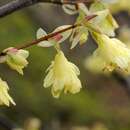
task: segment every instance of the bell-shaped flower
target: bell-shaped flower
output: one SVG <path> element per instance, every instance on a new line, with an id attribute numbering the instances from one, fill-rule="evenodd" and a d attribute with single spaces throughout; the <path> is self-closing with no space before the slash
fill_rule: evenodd
<path id="1" fill-rule="evenodd" d="M 15 103 L 12 98 L 8 93 L 9 89 L 8 84 L 0 78 L 0 105 L 4 105 L 9 106 L 11 102 L 13 105 L 15 105 Z"/>
<path id="2" fill-rule="evenodd" d="M 47 68 L 48 73 L 44 80 L 44 87 L 47 88 L 51 86 L 52 86 L 51 91 L 52 91 L 52 95 L 56 98 L 58 98 L 63 90 L 64 93 L 70 93 L 74 94 L 79 92 L 82 87 L 81 84 L 80 80 L 78 78 L 78 74 L 79 76 L 80 72 L 77 66 L 67 60 L 62 51 L 59 51 L 55 57 L 54 61 L 51 64 L 48 69 Z"/>
<path id="3" fill-rule="evenodd" d="M 67 39 L 71 34 L 72 33 L 72 29 L 69 30 L 62 33 L 60 33 L 53 37 L 48 39 L 48 40 L 43 41 L 38 43 L 38 46 L 43 47 L 50 47 L 55 45 L 55 43 L 61 43 Z M 41 27 L 40 29 L 39 28 L 37 32 L 36 36 L 37 34 L 37 39 L 41 38 L 48 35 L 47 34 Z M 53 33 L 64 29 L 71 26 L 72 25 L 62 25 L 64 26 L 57 27 L 53 32 Z"/>
<path id="4" fill-rule="evenodd" d="M 27 66 L 28 65 L 28 61 L 25 59 L 29 56 L 29 52 L 25 50 L 19 49 L 21 50 L 16 49 L 12 47 L 11 47 L 7 49 L 2 52 L 6 53 L 6 58 L 5 62 L 10 66 L 10 68 L 15 70 L 21 74 L 23 75 L 23 68 Z"/>
<path id="5" fill-rule="evenodd" d="M 100 72 L 102 69 L 102 71 L 106 71 L 110 72 L 114 70 L 118 70 L 118 69 L 122 71 L 127 71 L 129 67 L 130 59 L 130 49 L 128 49 L 126 45 L 117 39 L 115 38 L 109 38 L 108 36 L 101 34 L 103 35 L 98 34 L 94 34 L 93 36 L 98 44 L 98 48 L 95 51 L 93 55 L 94 56 L 89 57 L 89 58 L 86 63 L 89 69 L 91 64 L 91 68 L 95 68 L 100 70 L 95 70 Z"/>

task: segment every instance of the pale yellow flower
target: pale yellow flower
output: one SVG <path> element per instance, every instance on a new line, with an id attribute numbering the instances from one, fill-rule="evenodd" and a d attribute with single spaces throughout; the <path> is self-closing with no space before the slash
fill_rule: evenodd
<path id="1" fill-rule="evenodd" d="M 13 105 L 15 105 L 15 103 L 11 97 L 8 93 L 9 88 L 7 83 L 0 78 L 0 105 L 5 105 L 9 106 L 11 102 Z"/>
<path id="2" fill-rule="evenodd" d="M 99 72 L 102 71 L 110 71 L 110 72 L 114 70 L 115 69 L 119 69 L 123 71 L 127 71 L 129 67 L 130 59 L 130 49 L 127 48 L 126 45 L 119 40 L 115 38 L 110 38 L 107 36 L 105 35 L 95 34 L 93 35 L 95 39 L 98 44 L 98 47 L 94 53 L 92 57 L 88 58 L 90 59 L 86 61 L 86 65 L 89 69 L 90 65 L 92 70 L 92 67 L 100 70 L 99 71 Z"/>
<path id="3" fill-rule="evenodd" d="M 14 48 L 13 49 L 12 47 L 7 49 L 3 52 L 6 52 L 7 56 L 6 54 L 6 62 L 10 67 L 10 68 L 15 70 L 21 74 L 23 75 L 23 68 L 27 66 L 28 62 L 26 59 L 29 55 L 29 52 L 25 50 L 19 49 L 21 50 L 18 50 Z"/>
<path id="4" fill-rule="evenodd" d="M 67 60 L 62 51 L 59 51 L 55 57 L 55 59 L 49 67 L 47 71 L 49 71 L 47 75 L 44 80 L 44 87 L 46 88 L 52 86 L 51 91 L 52 89 L 52 95 L 57 98 L 59 97 L 61 92 L 64 91 L 64 93 L 69 93 L 67 92 L 74 94 L 80 91 L 81 87 L 81 83 L 77 76 L 81 73 L 80 72 L 77 66 Z"/>

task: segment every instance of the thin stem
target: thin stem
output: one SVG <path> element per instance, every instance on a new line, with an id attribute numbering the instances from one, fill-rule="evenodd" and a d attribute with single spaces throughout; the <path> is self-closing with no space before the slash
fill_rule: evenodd
<path id="1" fill-rule="evenodd" d="M 15 47 L 18 49 L 24 49 L 30 47 L 39 43 L 39 42 L 47 40 L 59 34 L 67 31 L 75 28 L 79 26 L 82 26 L 82 24 L 77 24 L 73 25 L 69 26 L 71 27 L 67 27 L 63 29 L 56 32 L 51 33 L 45 36 L 35 40 L 24 45 L 20 47 Z M 98 15 L 90 15 L 92 16 L 88 16 L 85 18 L 87 22 L 88 21 L 89 21 L 97 16 Z"/>
<path id="2" fill-rule="evenodd" d="M 78 23 L 80 24 L 70 25 L 70 26 L 56 32 L 51 33 L 45 36 L 35 40 L 31 42 L 29 42 L 19 47 L 17 47 L 15 48 L 19 50 L 20 49 L 24 49 L 32 46 L 38 44 L 38 43 L 49 39 L 59 34 L 67 31 L 73 29 L 77 27 L 82 26 L 82 24 Z M 92 16 L 88 16 L 85 18 L 87 22 L 88 21 L 89 21 L 97 16 L 98 15 L 90 15 Z M 1 51 L 0 56 L 5 56 L 6 54 L 6 52 L 2 52 Z"/>
<path id="3" fill-rule="evenodd" d="M 35 40 L 24 45 L 20 47 L 15 47 L 18 49 L 24 49 L 32 46 L 37 44 L 42 41 L 47 40 L 57 35 L 66 31 L 70 30 L 79 26 L 82 26 L 79 24 L 74 24 L 76 25 L 71 25 L 71 26 L 56 32 L 48 34 L 48 35 Z"/>

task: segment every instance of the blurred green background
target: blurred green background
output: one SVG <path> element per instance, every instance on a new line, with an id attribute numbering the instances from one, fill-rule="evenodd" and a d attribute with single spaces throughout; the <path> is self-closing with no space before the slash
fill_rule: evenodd
<path id="1" fill-rule="evenodd" d="M 2 79 L 7 81 L 10 87 L 10 93 L 14 99 L 17 105 L 9 107 L 0 106 L 0 122 L 4 122 L 7 126 L 12 127 L 22 127 L 26 124 L 26 120 L 34 117 L 40 120 L 42 125 L 41 129 L 50 130 L 86 130 L 90 129 L 95 130 L 130 130 L 130 100 L 129 93 L 125 90 L 125 85 L 119 84 L 121 83 L 112 76 L 107 77 L 103 75 L 99 75 L 93 74 L 86 70 L 82 64 L 86 57 L 86 56 L 91 54 L 96 47 L 90 37 L 89 40 L 85 45 L 76 48 L 72 50 L 69 49 L 70 46 L 68 41 L 62 44 L 62 48 L 69 60 L 73 61 L 77 65 L 78 65 L 81 71 L 81 75 L 80 77 L 83 85 L 83 89 L 79 94 L 73 95 L 62 95 L 60 99 L 54 99 L 51 95 L 50 90 L 43 88 L 43 82 L 45 75 L 45 71 L 48 66 L 54 58 L 56 51 L 52 48 L 42 48 L 35 46 L 28 49 L 30 51 L 30 55 L 28 59 L 29 63 L 28 67 L 24 69 L 24 76 L 21 76 L 4 64 L 1 64 L 0 68 L 0 72 Z M 0 19 L 0 51 L 8 47 L 13 46 L 19 46 L 23 44 L 36 38 L 36 33 L 37 29 L 41 27 L 45 29 L 48 33 L 52 31 L 57 27 L 61 25 L 68 24 L 72 24 L 77 16 L 70 16 L 64 13 L 61 7 L 59 6 L 47 4 L 39 4 L 16 12 L 10 15 Z M 120 25 L 125 24 L 129 24 L 130 19 L 128 13 L 123 11 L 122 13 L 118 11 L 115 15 Z M 0 0 L 1 5 L 7 2 L 4 0 Z M 4 129 L 0 123 L 1 128 L 0 130 Z"/>

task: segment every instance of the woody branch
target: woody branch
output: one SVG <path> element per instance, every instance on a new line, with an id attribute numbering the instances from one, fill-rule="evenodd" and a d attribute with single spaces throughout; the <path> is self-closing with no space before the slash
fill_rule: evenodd
<path id="1" fill-rule="evenodd" d="M 0 17 L 3 17 L 12 13 L 19 10 L 24 8 L 27 7 L 40 3 L 50 3 L 59 5 L 66 4 L 76 4 L 81 2 L 84 3 L 88 3 L 92 1 L 93 0 L 12 0 L 12 1 L 6 4 L 1 6 L 0 9 Z"/>

